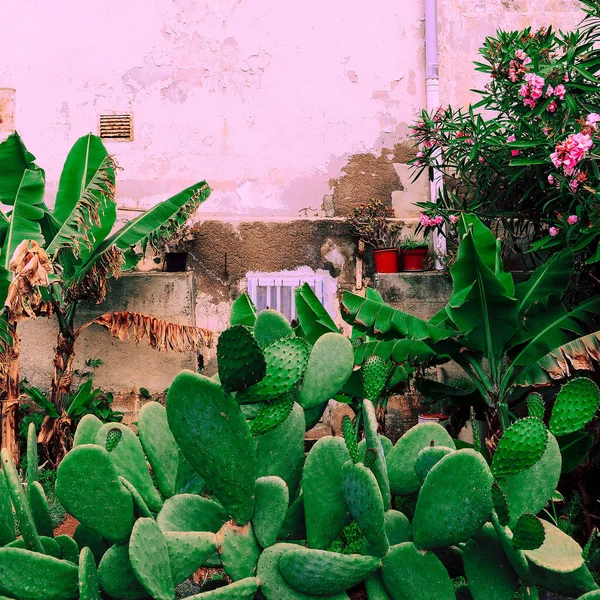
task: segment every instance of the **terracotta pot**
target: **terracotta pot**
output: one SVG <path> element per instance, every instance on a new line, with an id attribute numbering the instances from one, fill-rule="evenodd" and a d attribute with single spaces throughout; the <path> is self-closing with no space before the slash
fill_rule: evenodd
<path id="1" fill-rule="evenodd" d="M 186 271 L 188 254 L 187 252 L 166 252 L 164 256 L 165 264 L 165 270 L 168 272 L 181 272 Z"/>
<path id="2" fill-rule="evenodd" d="M 376 270 L 379 273 L 397 273 L 399 270 L 399 254 L 398 249 L 394 248 L 389 249 L 375 250 L 373 252 Z"/>
<path id="3" fill-rule="evenodd" d="M 406 271 L 424 271 L 424 261 L 428 254 L 428 248 L 416 248 L 411 250 L 403 249 L 401 250 L 403 269 Z"/>
<path id="4" fill-rule="evenodd" d="M 448 417 L 446 415 L 435 413 L 437 414 L 420 414 L 418 417 L 418 423 L 424 423 L 433 422 L 437 423 L 445 421 Z"/>

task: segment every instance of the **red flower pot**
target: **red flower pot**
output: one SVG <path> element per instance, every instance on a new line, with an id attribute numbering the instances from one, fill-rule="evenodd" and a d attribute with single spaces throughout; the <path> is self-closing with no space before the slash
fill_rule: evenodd
<path id="1" fill-rule="evenodd" d="M 428 254 L 428 248 L 417 248 L 413 249 L 401 250 L 403 267 L 405 271 L 424 271 L 424 261 Z"/>
<path id="2" fill-rule="evenodd" d="M 397 248 L 390 249 L 374 250 L 373 253 L 377 273 L 397 273 L 399 270 L 399 253 Z"/>

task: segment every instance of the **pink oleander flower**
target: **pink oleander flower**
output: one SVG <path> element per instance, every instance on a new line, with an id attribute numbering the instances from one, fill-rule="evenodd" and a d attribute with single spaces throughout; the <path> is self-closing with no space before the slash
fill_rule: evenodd
<path id="1" fill-rule="evenodd" d="M 527 84 L 523 84 L 520 88 L 519 93 L 522 97 L 527 97 L 529 93 L 529 87 Z"/>
<path id="2" fill-rule="evenodd" d="M 563 100 L 566 92 L 566 87 L 562 84 L 560 84 L 555 87 L 553 92 L 555 97 L 556 96 L 561 100 Z"/>
<path id="3" fill-rule="evenodd" d="M 554 176 L 550 174 L 549 176 L 548 174 L 548 182 L 551 184 L 549 185 L 554 185 L 555 181 L 555 180 Z"/>
<path id="4" fill-rule="evenodd" d="M 430 219 L 430 226 L 437 226 L 443 223 L 444 220 L 443 217 L 439 215 L 432 219 Z"/>
<path id="5" fill-rule="evenodd" d="M 527 55 L 523 49 L 520 49 L 515 53 L 515 57 L 520 60 L 522 61 L 529 57 L 527 57 Z"/>
<path id="6" fill-rule="evenodd" d="M 551 131 L 552 130 L 548 127 L 543 127 L 542 132 L 543 130 L 544 135 L 548 136 Z"/>
<path id="7" fill-rule="evenodd" d="M 535 108 L 536 104 L 535 100 L 534 100 L 530 98 L 526 98 L 522 101 L 525 106 L 529 106 L 531 108 Z"/>
<path id="8" fill-rule="evenodd" d="M 516 137 L 513 133 L 506 138 L 507 143 L 508 142 L 511 142 L 516 141 Z"/>
<path id="9" fill-rule="evenodd" d="M 570 183 L 569 186 L 571 190 L 571 191 L 576 192 L 580 184 L 580 183 L 577 179 L 573 179 Z"/>
<path id="10" fill-rule="evenodd" d="M 459 219 L 459 216 L 457 215 L 449 215 L 449 220 L 453 223 L 455 224 Z"/>
<path id="11" fill-rule="evenodd" d="M 426 215 L 421 213 L 419 217 L 419 221 L 422 226 L 426 227 L 430 227 L 437 226 L 443 223 L 444 220 L 442 216 L 438 216 L 431 218 Z"/>
<path id="12" fill-rule="evenodd" d="M 588 134 L 578 133 L 569 135 L 565 141 L 557 145 L 554 153 L 550 154 L 550 159 L 557 168 L 562 168 L 565 175 L 572 175 L 577 165 L 585 156 L 593 144 L 591 137 Z"/>
<path id="13" fill-rule="evenodd" d="M 527 57 L 522 61 L 523 66 L 525 66 L 531 63 L 532 61 L 533 60 L 529 57 Z"/>
<path id="14" fill-rule="evenodd" d="M 434 142 L 431 140 L 425 140 L 423 143 L 424 146 L 429 149 L 433 147 L 434 146 Z"/>
<path id="15" fill-rule="evenodd" d="M 478 162 L 481 164 L 485 163 L 485 158 L 482 156 L 481 155 L 478 159 Z"/>
<path id="16" fill-rule="evenodd" d="M 563 81 L 565 82 L 569 82 L 570 81 L 569 74 L 567 73 L 565 73 L 563 77 Z"/>
<path id="17" fill-rule="evenodd" d="M 545 98 L 546 96 L 546 98 L 550 97 L 553 93 L 554 92 L 554 88 L 549 84 L 546 90 Z"/>
<path id="18" fill-rule="evenodd" d="M 509 70 L 509 78 L 511 82 L 516 83 L 517 79 L 517 75 L 515 69 L 512 67 L 510 67 Z"/>
<path id="19" fill-rule="evenodd" d="M 413 164 L 417 167 L 420 167 L 422 163 L 420 162 L 422 161 L 418 160 Z"/>
<path id="20" fill-rule="evenodd" d="M 424 155 L 425 154 L 421 151 L 418 151 L 416 155 L 417 158 L 422 158 Z"/>
<path id="21" fill-rule="evenodd" d="M 553 113 L 556 111 L 557 107 L 557 105 L 555 101 L 552 101 L 547 107 L 547 111 L 551 113 Z"/>
<path id="22" fill-rule="evenodd" d="M 570 225 L 573 225 L 577 223 L 578 221 L 579 220 L 577 215 L 570 215 L 567 220 Z"/>
<path id="23" fill-rule="evenodd" d="M 550 236 L 554 237 L 554 236 L 558 235 L 559 231 L 559 229 L 555 227 L 551 227 L 550 226 L 549 231 Z"/>
<path id="24" fill-rule="evenodd" d="M 422 213 L 420 213 L 419 218 L 420 224 L 425 227 L 429 225 L 429 217 Z"/>
<path id="25" fill-rule="evenodd" d="M 600 122 L 600 114 L 596 113 L 591 113 L 587 116 L 586 121 L 586 125 L 592 127 L 593 129 L 597 129 L 598 128 L 597 123 Z"/>

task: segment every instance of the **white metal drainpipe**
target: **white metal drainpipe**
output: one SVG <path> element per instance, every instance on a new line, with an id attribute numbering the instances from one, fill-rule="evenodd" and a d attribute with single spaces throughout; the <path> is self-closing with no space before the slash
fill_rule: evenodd
<path id="1" fill-rule="evenodd" d="M 434 113 L 440 106 L 439 81 L 438 32 L 437 23 L 437 0 L 425 0 L 426 61 L 426 97 L 427 109 L 430 114 Z M 433 246 L 436 257 L 436 268 L 441 270 L 442 266 L 439 256 L 446 256 L 446 238 L 436 231 L 433 235 Z M 443 188 L 442 172 L 434 166 L 433 173 L 433 178 L 430 184 L 430 193 L 431 201 L 435 202 Z M 434 153 L 434 165 L 441 155 L 441 150 L 437 149 Z"/>

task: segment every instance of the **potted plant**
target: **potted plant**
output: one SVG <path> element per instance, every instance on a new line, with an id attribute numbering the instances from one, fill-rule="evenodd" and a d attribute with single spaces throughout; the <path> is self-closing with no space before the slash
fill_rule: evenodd
<path id="1" fill-rule="evenodd" d="M 429 244 L 427 240 L 419 240 L 411 236 L 407 236 L 403 240 L 400 246 L 401 250 L 402 261 L 403 267 L 405 271 L 424 271 L 424 263 L 429 251 Z"/>
<path id="2" fill-rule="evenodd" d="M 181 272 L 186 270 L 187 266 L 187 260 L 190 247 L 194 239 L 193 229 L 190 226 L 186 225 L 179 228 L 165 243 L 164 257 L 165 271 L 170 272 Z"/>
<path id="3" fill-rule="evenodd" d="M 362 204 L 353 210 L 345 221 L 353 235 L 357 236 L 362 243 L 372 247 L 376 270 L 379 273 L 393 273 L 398 272 L 399 268 L 398 244 L 404 223 L 399 221 L 393 222 L 393 209 L 386 206 L 382 200 L 372 199 L 367 203 Z"/>

